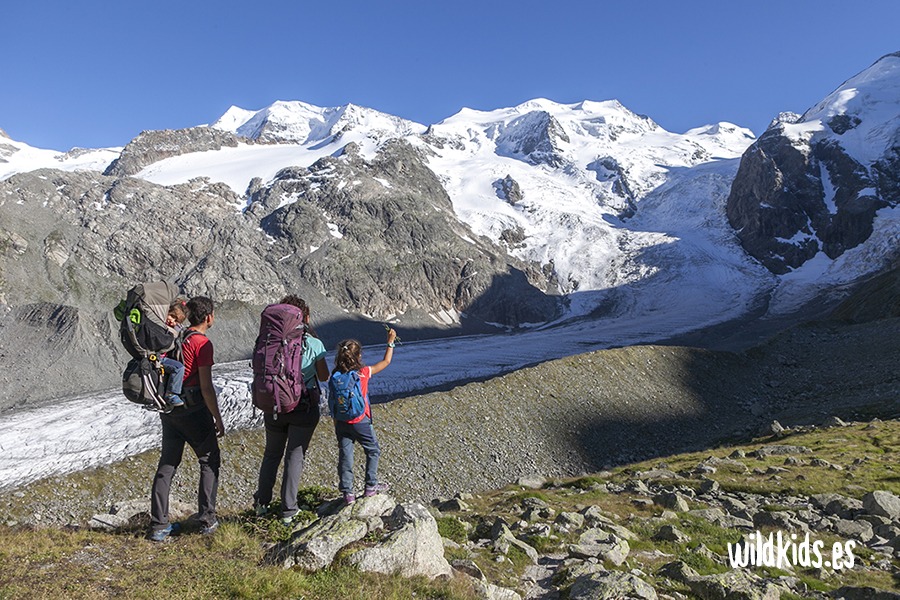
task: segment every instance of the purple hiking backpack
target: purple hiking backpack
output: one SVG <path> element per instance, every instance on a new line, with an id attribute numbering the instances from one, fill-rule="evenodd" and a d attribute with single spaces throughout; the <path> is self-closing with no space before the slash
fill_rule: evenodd
<path id="1" fill-rule="evenodd" d="M 262 311 L 259 333 L 252 358 L 253 380 L 251 392 L 253 404 L 265 413 L 278 415 L 293 411 L 305 397 L 309 397 L 301 371 L 306 329 L 304 312 L 298 307 L 287 304 L 271 304 Z"/>

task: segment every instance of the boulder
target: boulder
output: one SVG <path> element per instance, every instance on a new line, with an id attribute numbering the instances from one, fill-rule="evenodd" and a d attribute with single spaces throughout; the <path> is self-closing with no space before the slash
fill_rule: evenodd
<path id="1" fill-rule="evenodd" d="M 395 509 L 397 505 L 396 501 L 389 495 L 385 494 L 378 494 L 368 497 L 364 496 L 358 499 L 351 505 L 348 508 L 351 517 L 364 520 L 370 517 L 385 517 L 391 514 Z"/>
<path id="2" fill-rule="evenodd" d="M 577 544 L 569 544 L 568 551 L 570 557 L 585 559 L 597 558 L 603 561 L 608 561 L 617 566 L 623 564 L 629 554 L 630 548 L 627 541 L 613 534 L 600 529 L 592 529 L 587 531 L 580 536 Z"/>
<path id="3" fill-rule="evenodd" d="M 663 492 L 653 497 L 654 504 L 679 512 L 686 512 L 690 509 L 686 499 L 679 492 Z"/>
<path id="4" fill-rule="evenodd" d="M 879 490 L 871 492 L 865 495 L 862 500 L 865 512 L 869 514 L 885 517 L 894 521 L 900 520 L 900 498 L 891 492 Z"/>
<path id="5" fill-rule="evenodd" d="M 546 483 L 546 479 L 539 475 L 534 474 L 521 477 L 517 480 L 517 485 L 530 489 L 541 489 Z"/>
<path id="6" fill-rule="evenodd" d="M 696 571 L 681 560 L 668 563 L 659 568 L 656 573 L 657 576 L 664 577 L 680 583 L 686 583 L 690 580 L 699 576 Z"/>
<path id="7" fill-rule="evenodd" d="M 521 600 L 522 596 L 513 590 L 495 585 L 483 580 L 474 579 L 472 583 L 476 596 L 479 600 Z"/>
<path id="8" fill-rule="evenodd" d="M 632 574 L 619 572 L 601 572 L 592 575 L 579 577 L 570 588 L 569 596 L 570 600 L 619 600 L 625 598 L 632 598 L 648 600 L 656 600 L 658 597 L 654 587 Z"/>
<path id="9" fill-rule="evenodd" d="M 444 557 L 442 540 L 438 532 L 437 521 L 422 504 L 413 503 L 399 505 L 392 518 L 396 523 L 404 523 L 400 528 L 392 532 L 378 545 L 355 552 L 348 558 L 348 562 L 363 571 L 390 574 L 399 574 L 406 577 L 421 575 L 430 578 L 450 575 L 451 567 Z"/>
<path id="10" fill-rule="evenodd" d="M 566 531 L 572 531 L 580 529 L 585 526 L 585 518 L 582 514 L 571 512 L 561 512 L 554 521 L 554 523 L 559 530 Z"/>
<path id="11" fill-rule="evenodd" d="M 871 587 L 861 587 L 845 586 L 831 592 L 829 595 L 836 600 L 900 600 L 900 593 L 875 589 Z"/>
<path id="12" fill-rule="evenodd" d="M 690 540 L 689 536 L 688 536 L 673 525 L 663 525 L 652 538 L 654 541 L 665 541 L 679 543 L 685 542 Z"/>
<path id="13" fill-rule="evenodd" d="M 833 531 L 842 537 L 856 539 L 864 543 L 870 541 L 874 536 L 873 528 L 871 524 L 865 521 L 859 520 L 854 520 L 840 519 L 833 525 Z"/>
<path id="14" fill-rule="evenodd" d="M 265 563 L 278 564 L 288 568 L 296 566 L 308 571 L 314 571 L 330 565 L 338 551 L 346 546 L 363 538 L 368 532 L 368 525 L 363 521 L 351 518 L 347 510 L 334 515 L 330 515 L 322 518 L 306 528 L 294 533 L 289 540 L 272 548 L 267 555 Z"/>
<path id="15" fill-rule="evenodd" d="M 781 594 L 778 587 L 751 573 L 743 570 L 734 570 L 724 573 L 698 577 L 687 580 L 687 584 L 693 593 L 702 600 L 779 600 Z"/>
<path id="16" fill-rule="evenodd" d="M 502 521 L 498 520 L 492 532 L 493 544 L 494 551 L 506 555 L 511 547 L 517 548 L 523 552 L 528 556 L 532 563 L 537 564 L 539 557 L 538 552 L 531 546 L 525 542 L 515 537 L 506 525 Z"/>
<path id="17" fill-rule="evenodd" d="M 88 522 L 87 527 L 91 529 L 100 530 L 114 530 L 128 526 L 129 520 L 127 517 L 114 514 L 105 513 L 103 514 L 95 514 Z"/>

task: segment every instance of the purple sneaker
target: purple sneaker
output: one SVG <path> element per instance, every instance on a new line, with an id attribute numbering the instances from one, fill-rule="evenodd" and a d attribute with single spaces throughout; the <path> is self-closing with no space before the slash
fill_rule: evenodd
<path id="1" fill-rule="evenodd" d="M 390 485 L 383 483 L 378 483 L 373 486 L 366 486 L 364 494 L 365 497 L 369 497 L 388 491 Z"/>
<path id="2" fill-rule="evenodd" d="M 356 499 L 354 494 L 350 493 L 344 493 L 343 496 L 344 503 L 348 505 L 354 503 Z"/>

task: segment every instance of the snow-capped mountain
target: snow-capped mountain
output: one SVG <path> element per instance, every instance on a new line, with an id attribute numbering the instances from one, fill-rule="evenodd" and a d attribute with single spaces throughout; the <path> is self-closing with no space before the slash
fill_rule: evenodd
<path id="1" fill-rule="evenodd" d="M 745 249 L 785 282 L 797 288 L 819 287 L 849 282 L 879 269 L 896 258 L 900 245 L 900 52 L 883 57 L 869 68 L 851 78 L 801 116 L 783 113 L 744 155 L 727 204 L 728 216 Z"/>
<path id="2" fill-rule="evenodd" d="M 641 236 L 627 223 L 650 192 L 679 172 L 701 164 L 737 158 L 755 138 L 750 131 L 727 123 L 699 128 L 682 135 L 667 132 L 647 117 L 637 115 L 615 101 L 566 105 L 540 99 L 511 108 L 487 112 L 465 110 L 433 126 L 419 143 L 430 150 L 429 166 L 440 176 L 452 199 L 456 213 L 477 232 L 507 246 L 510 252 L 523 259 L 554 266 L 562 293 L 604 289 L 634 281 L 617 270 L 616 265 L 626 252 L 657 243 L 654 236 Z M 514 198 L 502 190 L 510 186 L 517 190 Z"/>
<path id="3" fill-rule="evenodd" d="M 287 102 L 279 101 L 259 111 L 251 111 L 233 106 L 210 127 L 230 132 L 242 137 L 267 143 L 291 143 L 309 146 L 318 142 L 333 141 L 339 136 L 353 130 L 363 130 L 368 140 L 381 141 L 390 137 L 403 137 L 424 131 L 424 126 L 404 119 L 352 104 L 336 107 L 324 108 L 297 101 Z"/>
<path id="4" fill-rule="evenodd" d="M 139 177 L 163 185 L 181 184 L 201 175 L 228 184 L 237 194 L 244 194 L 255 177 L 265 185 L 287 166 L 307 167 L 353 141 L 362 157 L 371 159 L 388 139 L 405 139 L 420 151 L 449 194 L 458 218 L 522 260 L 538 264 L 553 274 L 561 293 L 596 291 L 631 284 L 654 270 L 642 265 L 628 266 L 628 276 L 618 270 L 624 254 L 660 243 L 660 236 L 633 232 L 622 219 L 633 215 L 646 195 L 674 175 L 702 163 L 719 163 L 738 157 L 755 138 L 750 131 L 725 122 L 698 128 L 681 135 L 667 132 L 649 118 L 635 114 L 616 101 L 561 104 L 540 98 L 511 108 L 488 111 L 461 110 L 458 114 L 428 127 L 358 106 L 323 108 L 299 102 L 279 102 L 257 112 L 232 107 L 211 128 L 239 136 L 236 145 L 185 153 L 152 162 L 135 174 Z M 575 312 L 590 311 L 605 295 L 581 298 L 574 308 Z M 518 190 L 516 198 L 503 191 L 504 183 Z"/>
<path id="5" fill-rule="evenodd" d="M 123 148 L 111 148 L 93 149 L 73 148 L 66 152 L 36 148 L 22 142 L 11 139 L 4 131 L 0 129 L 0 181 L 16 173 L 30 171 L 41 168 L 53 168 L 65 171 L 102 171 L 118 156 Z"/>

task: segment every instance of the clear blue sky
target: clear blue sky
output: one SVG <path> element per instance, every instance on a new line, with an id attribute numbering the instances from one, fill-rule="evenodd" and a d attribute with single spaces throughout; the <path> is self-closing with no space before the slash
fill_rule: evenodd
<path id="1" fill-rule="evenodd" d="M 122 146 L 142 130 L 186 127 L 214 121 L 232 105 L 258 110 L 277 100 L 299 100 L 327 107 L 353 102 L 429 125 L 455 113 L 462 107 L 490 110 L 541 97 L 565 103 L 616 98 L 635 112 L 648 115 L 665 128 L 677 132 L 708 123 L 727 120 L 761 133 L 774 115 L 787 109 L 800 113 L 883 55 L 900 50 L 900 1 L 870 0 L 850 3 L 831 0 L 692 1 L 504 0 L 433 2 L 426 0 L 346 0 L 339 2 L 296 0 L 155 0 L 151 2 L 82 0 L 26 0 L 6 2 L 0 12 L 0 125 L 12 138 L 43 148 Z"/>

